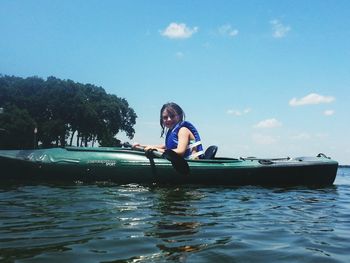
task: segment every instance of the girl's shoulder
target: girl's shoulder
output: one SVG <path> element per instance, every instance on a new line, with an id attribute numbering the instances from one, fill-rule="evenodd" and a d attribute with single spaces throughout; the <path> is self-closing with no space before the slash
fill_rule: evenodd
<path id="1" fill-rule="evenodd" d="M 183 127 L 180 127 L 179 131 L 179 135 L 180 133 L 183 134 L 189 134 L 191 132 L 189 128 L 185 126 L 181 126 Z"/>

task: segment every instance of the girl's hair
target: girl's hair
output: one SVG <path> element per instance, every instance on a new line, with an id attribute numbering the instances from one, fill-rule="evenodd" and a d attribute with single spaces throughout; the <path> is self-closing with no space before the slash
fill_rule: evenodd
<path id="1" fill-rule="evenodd" d="M 162 115 L 165 110 L 169 112 L 169 114 L 171 114 L 175 116 L 179 116 L 179 120 L 182 121 L 186 120 L 185 119 L 185 114 L 181 107 L 175 103 L 171 102 L 170 102 L 163 105 L 160 111 L 160 120 L 161 132 L 161 136 L 162 138 L 165 132 L 165 127 L 163 123 L 163 120 Z"/>

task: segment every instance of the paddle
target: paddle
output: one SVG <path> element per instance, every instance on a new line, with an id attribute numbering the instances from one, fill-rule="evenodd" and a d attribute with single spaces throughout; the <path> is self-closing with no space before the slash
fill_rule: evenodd
<path id="1" fill-rule="evenodd" d="M 172 163 L 172 165 L 176 171 L 183 175 L 185 175 L 189 174 L 189 167 L 187 162 L 183 157 L 179 155 L 175 152 L 169 149 L 165 149 L 164 153 L 159 152 L 156 150 L 150 150 L 146 151 L 145 152 L 144 147 L 135 146 L 137 147 L 131 147 L 134 149 L 139 151 L 143 151 L 150 155 L 150 154 L 156 157 L 164 158 L 168 160 Z M 132 146 L 128 143 L 123 144 L 126 148 Z"/>
<path id="2" fill-rule="evenodd" d="M 189 166 L 186 160 L 175 152 L 169 149 L 168 149 L 162 154 L 162 158 L 163 157 L 170 161 L 175 170 L 181 174 L 186 175 L 188 175 L 190 170 L 189 171 Z"/>

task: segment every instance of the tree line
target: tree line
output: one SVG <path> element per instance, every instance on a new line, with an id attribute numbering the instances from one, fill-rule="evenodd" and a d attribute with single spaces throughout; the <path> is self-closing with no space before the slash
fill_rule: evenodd
<path id="1" fill-rule="evenodd" d="M 40 146 L 40 147 L 78 146 L 96 145 L 97 143 L 101 146 L 119 146 L 120 141 L 114 137 L 121 131 L 125 132 L 128 138 L 132 139 L 135 132 L 133 127 L 136 122 L 137 115 L 129 105 L 126 99 L 108 93 L 101 87 L 89 84 L 83 84 L 68 80 L 64 80 L 54 77 L 49 77 L 45 80 L 38 77 L 31 77 L 25 78 L 0 75 L 0 149 L 25 149 Z"/>

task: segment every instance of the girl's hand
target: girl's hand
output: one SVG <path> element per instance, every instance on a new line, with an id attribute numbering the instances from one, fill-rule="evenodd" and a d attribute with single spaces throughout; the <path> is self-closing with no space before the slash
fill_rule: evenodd
<path id="1" fill-rule="evenodd" d="M 140 145 L 142 144 L 136 143 L 135 142 L 132 146 L 132 148 L 135 148 L 133 149 L 137 148 L 141 148 L 145 147 Z"/>
<path id="2" fill-rule="evenodd" d="M 145 151 L 153 149 L 155 149 L 155 148 L 149 145 L 146 145 L 144 148 Z"/>
<path id="3" fill-rule="evenodd" d="M 132 148 L 136 148 L 141 149 L 141 148 L 145 151 L 153 149 L 157 150 L 155 149 L 157 148 L 151 145 L 142 145 L 138 143 L 136 143 L 132 145 Z"/>

